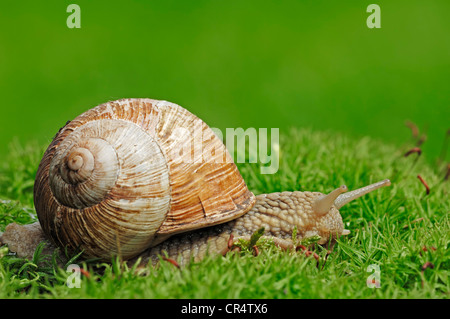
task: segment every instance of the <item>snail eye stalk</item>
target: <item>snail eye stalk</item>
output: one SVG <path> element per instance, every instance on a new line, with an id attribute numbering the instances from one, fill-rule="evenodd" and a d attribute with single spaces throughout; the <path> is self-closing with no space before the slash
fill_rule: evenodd
<path id="1" fill-rule="evenodd" d="M 339 209 L 346 204 L 362 196 L 379 188 L 392 185 L 389 179 L 385 179 L 385 180 L 366 186 L 338 196 L 334 203 L 334 204 L 338 210 Z"/>
<path id="2" fill-rule="evenodd" d="M 327 195 L 324 195 L 316 199 L 313 204 L 313 211 L 320 216 L 325 214 L 328 213 L 331 208 L 335 202 L 336 199 L 343 193 L 347 192 L 348 190 L 347 186 L 343 185 L 342 186 L 334 190 Z"/>

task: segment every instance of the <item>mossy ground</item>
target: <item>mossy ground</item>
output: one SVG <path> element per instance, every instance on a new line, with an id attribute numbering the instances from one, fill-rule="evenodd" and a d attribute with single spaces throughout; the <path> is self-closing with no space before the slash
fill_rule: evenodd
<path id="1" fill-rule="evenodd" d="M 406 142 L 403 147 L 388 145 L 370 138 L 354 139 L 326 132 L 315 132 L 305 129 L 282 134 L 280 138 L 280 168 L 274 175 L 260 175 L 259 164 L 238 164 L 247 185 L 255 194 L 282 191 L 302 190 L 328 192 L 345 183 L 350 190 L 387 178 L 391 179 L 392 186 L 367 195 L 343 207 L 341 213 L 345 224 L 352 234 L 340 239 L 327 257 L 327 249 L 317 246 L 315 251 L 320 257 L 319 266 L 313 256 L 306 257 L 304 253 L 281 251 L 275 247 L 260 247 L 258 257 L 251 254 L 230 254 L 224 257 L 210 256 L 200 262 L 179 269 L 166 261 L 158 267 L 129 267 L 117 260 L 101 265 L 78 263 L 84 269 L 79 288 L 68 288 L 66 280 L 70 274 L 63 268 L 53 266 L 37 267 L 39 254 L 30 262 L 8 254 L 7 247 L 0 248 L 0 298 L 449 298 L 450 288 L 449 274 L 450 262 L 448 247 L 450 242 L 449 199 L 449 181 L 444 180 L 444 168 L 425 158 L 427 154 L 404 156 L 405 151 L 413 145 Z M 28 223 L 36 220 L 33 204 L 33 189 L 34 175 L 45 147 L 34 144 L 22 145 L 14 143 L 5 162 L 1 163 L 0 178 L 0 232 L 9 222 Z M 379 266 L 379 288 L 368 288 L 367 279 L 374 271 L 367 271 L 371 264 Z M 430 187 L 429 195 L 416 175 L 421 175 Z"/>

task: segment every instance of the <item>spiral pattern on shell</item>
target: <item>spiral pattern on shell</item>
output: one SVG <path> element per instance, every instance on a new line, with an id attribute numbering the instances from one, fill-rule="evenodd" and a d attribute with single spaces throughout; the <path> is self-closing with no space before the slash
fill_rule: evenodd
<path id="1" fill-rule="evenodd" d="M 61 247 L 66 247 L 73 251 L 81 248 L 86 256 L 106 260 L 115 255 L 128 259 L 174 234 L 229 221 L 247 212 L 254 205 L 255 197 L 247 188 L 235 165 L 223 144 L 206 124 L 185 109 L 173 103 L 148 99 L 124 99 L 100 105 L 80 115 L 60 130 L 46 151 L 40 164 L 35 181 L 34 200 L 39 220 L 46 235 Z M 179 127 L 191 132 L 198 126 L 202 135 L 201 143 L 193 143 L 191 134 L 180 134 Z M 197 151 L 201 153 L 202 161 L 192 161 L 191 155 Z M 179 150 L 190 150 L 183 153 Z"/>

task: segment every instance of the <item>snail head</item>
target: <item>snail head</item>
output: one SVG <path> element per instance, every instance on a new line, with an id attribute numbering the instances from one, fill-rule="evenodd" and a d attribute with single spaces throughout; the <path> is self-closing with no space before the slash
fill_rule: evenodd
<path id="1" fill-rule="evenodd" d="M 316 222 L 315 233 L 321 237 L 319 244 L 327 242 L 330 237 L 336 238 L 337 236 L 347 235 L 351 232 L 344 228 L 342 218 L 339 212 L 339 209 L 349 202 L 377 189 L 386 186 L 392 185 L 389 179 L 384 180 L 349 192 L 347 186 L 343 185 L 326 195 L 321 194 L 313 200 L 311 208 L 312 208 L 312 213 Z"/>

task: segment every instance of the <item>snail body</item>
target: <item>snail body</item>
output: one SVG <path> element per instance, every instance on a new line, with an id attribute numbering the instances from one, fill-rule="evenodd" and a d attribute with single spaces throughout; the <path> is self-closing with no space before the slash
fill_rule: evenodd
<path id="1" fill-rule="evenodd" d="M 180 257 L 184 260 L 200 259 L 208 252 L 223 253 L 231 234 L 236 238 L 249 236 L 262 226 L 266 231 L 265 236 L 272 238 L 283 246 L 288 245 L 295 226 L 300 238 L 318 235 L 320 245 L 350 232 L 345 229 L 338 209 L 348 202 L 380 187 L 390 185 L 389 179 L 347 193 L 347 186 L 341 186 L 327 195 L 317 192 L 283 192 L 255 196 L 248 188 L 222 142 L 204 122 L 182 107 L 170 102 L 147 99 L 123 99 L 102 104 L 78 116 L 59 131 L 47 149 L 37 171 L 34 192 L 35 207 L 44 236 L 57 246 L 71 251 L 82 250 L 86 257 L 107 260 L 116 255 L 126 259 L 141 257 L 153 260 L 165 250 L 173 258 Z M 201 134 L 200 143 L 193 141 L 192 134 L 184 134 L 196 130 Z"/>
<path id="2" fill-rule="evenodd" d="M 322 245 L 333 241 L 340 236 L 347 235 L 351 232 L 344 228 L 343 221 L 338 209 L 352 200 L 381 187 L 390 185 L 390 180 L 384 180 L 347 193 L 347 186 L 341 186 L 327 195 L 317 192 L 300 191 L 263 194 L 256 196 L 256 202 L 249 212 L 240 217 L 228 222 L 172 237 L 156 246 L 148 249 L 138 256 L 145 262 L 157 263 L 161 255 L 174 259 L 181 265 L 188 263 L 192 260 L 199 261 L 207 254 L 226 254 L 230 248 L 230 237 L 235 243 L 240 239 L 250 240 L 252 235 L 262 227 L 264 228 L 264 237 L 283 249 L 294 248 L 295 243 L 291 241 L 294 227 L 297 231 L 297 240 L 317 236 L 321 239 L 317 242 Z"/>

